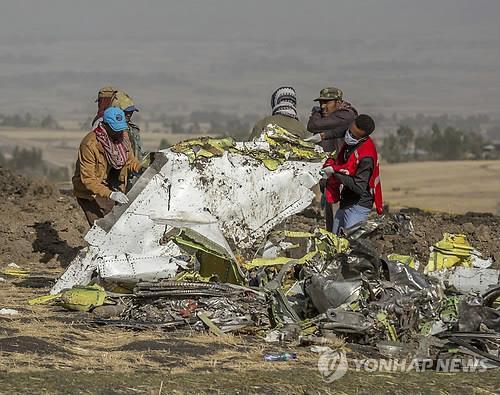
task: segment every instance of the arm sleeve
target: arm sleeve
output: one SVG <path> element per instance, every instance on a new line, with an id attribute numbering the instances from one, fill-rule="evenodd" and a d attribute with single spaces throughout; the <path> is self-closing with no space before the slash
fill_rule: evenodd
<path id="1" fill-rule="evenodd" d="M 133 153 L 134 152 L 130 151 L 127 165 L 128 165 L 128 170 L 134 173 L 140 173 L 142 170 L 142 165 L 137 159 Z"/>
<path id="2" fill-rule="evenodd" d="M 330 128 L 331 122 L 331 121 L 330 117 L 325 118 L 321 116 L 321 112 L 313 112 L 310 116 L 307 126 L 307 130 L 312 133 L 315 134 L 325 131 L 325 130 Z"/>
<path id="3" fill-rule="evenodd" d="M 365 157 L 359 162 L 355 176 L 351 176 L 340 173 L 334 173 L 334 177 L 338 179 L 341 183 L 352 191 L 356 194 L 360 196 L 367 190 L 368 184 L 374 168 L 373 159 L 368 157 Z"/>
<path id="4" fill-rule="evenodd" d="M 90 149 L 88 145 L 80 145 L 79 152 L 78 156 L 80 164 L 80 177 L 82 182 L 89 191 L 98 196 L 106 198 L 110 195 L 112 191 L 106 186 L 101 183 L 98 179 L 95 172 L 96 164 L 96 156 L 94 152 Z"/>
<path id="5" fill-rule="evenodd" d="M 136 130 L 131 130 L 129 133 L 129 138 L 131 143 L 133 147 L 134 154 L 137 154 L 135 158 L 141 161 L 146 157 L 148 153 L 144 150 L 141 136 L 140 131 L 137 127 Z"/>
<path id="6" fill-rule="evenodd" d="M 258 138 L 262 133 L 264 126 L 262 122 L 263 121 L 258 121 L 253 128 L 249 138 L 248 141 L 252 141 Z"/>
<path id="7" fill-rule="evenodd" d="M 128 154 L 128 158 L 126 164 L 127 170 L 128 172 L 137 173 L 141 172 L 142 168 L 142 164 L 140 163 L 138 159 L 135 155 L 135 152 L 133 148 L 134 146 L 132 141 L 134 140 L 136 143 L 136 137 L 139 135 L 135 133 L 126 133 L 128 134 L 124 137 L 129 141 L 127 142 L 129 149 Z"/>
<path id="8" fill-rule="evenodd" d="M 353 112 L 348 110 L 339 110 L 327 117 L 322 117 L 320 113 L 315 113 L 311 114 L 308 124 L 308 130 L 312 133 L 317 133 L 324 132 L 324 139 L 326 140 L 339 138 L 343 138 L 347 129 L 348 129 L 355 117 Z"/>

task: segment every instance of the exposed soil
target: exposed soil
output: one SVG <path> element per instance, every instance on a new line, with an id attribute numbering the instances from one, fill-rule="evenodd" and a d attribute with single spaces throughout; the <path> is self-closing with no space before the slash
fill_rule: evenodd
<path id="1" fill-rule="evenodd" d="M 394 253 L 417 256 L 421 263 L 426 263 L 428 259 L 430 246 L 443 238 L 443 233 L 461 233 L 466 235 L 469 243 L 486 257 L 494 260 L 496 268 L 500 266 L 500 217 L 487 213 L 467 213 L 463 215 L 454 215 L 443 213 L 431 213 L 416 209 L 407 209 L 400 211 L 410 217 L 414 230 L 407 235 L 403 234 L 393 219 L 389 217 L 381 228 L 375 232 L 371 238 L 380 253 L 384 255 Z"/>
<path id="2" fill-rule="evenodd" d="M 84 216 L 71 194 L 58 191 L 54 185 L 41 181 L 33 181 L 23 176 L 17 175 L 7 169 L 0 167 L 0 208 L 3 218 L 0 222 L 0 235 L 4 241 L 0 246 L 0 263 L 6 264 L 12 262 L 24 266 L 33 264 L 40 268 L 40 263 L 47 267 L 66 267 L 85 244 L 83 237 L 88 229 Z M 485 256 L 493 259 L 500 266 L 500 217 L 487 213 L 469 213 L 462 215 L 428 212 L 417 209 L 404 209 L 400 212 L 409 216 L 415 230 L 408 234 L 403 233 L 391 214 L 385 214 L 383 224 L 370 238 L 378 252 L 384 255 L 395 253 L 415 256 L 424 264 L 429 257 L 429 246 L 442 239 L 444 232 L 466 234 L 470 243 Z M 314 205 L 285 222 L 284 227 L 296 230 L 310 230 L 318 226 L 323 226 L 323 214 Z M 32 287 L 43 286 L 48 280 L 42 278 L 29 280 Z"/>
<path id="3" fill-rule="evenodd" d="M 136 351 L 140 352 L 149 351 L 168 351 L 177 354 L 181 354 L 193 356 L 199 356 L 217 351 L 224 347 L 220 345 L 213 345 L 196 344 L 189 342 L 180 340 L 160 341 L 156 340 L 152 341 L 138 341 L 127 344 L 116 349 L 116 351 Z"/>
<path id="4" fill-rule="evenodd" d="M 431 246 L 443 238 L 443 233 L 461 233 L 466 235 L 469 242 L 475 249 L 482 253 L 483 257 L 492 259 L 496 268 L 500 268 L 500 217 L 489 213 L 468 213 L 461 215 L 442 213 L 434 213 L 412 208 L 413 209 L 402 209 L 396 213 L 385 213 L 381 220 L 381 226 L 368 237 L 375 248 L 382 257 L 394 253 L 414 256 L 424 265 L 428 260 Z M 311 206 L 302 213 L 289 219 L 283 226 L 288 229 L 310 231 L 317 227 L 324 226 L 323 214 L 315 206 Z M 403 225 L 396 218 L 399 213 L 409 218 L 413 227 L 413 231 L 409 232 L 405 230 Z M 373 213 L 371 219 L 377 220 L 381 218 Z"/>
<path id="5" fill-rule="evenodd" d="M 64 267 L 68 265 L 84 244 L 83 237 L 88 228 L 86 221 L 74 198 L 66 194 L 61 194 L 54 185 L 41 181 L 33 181 L 25 177 L 15 174 L 7 169 L 0 167 L 0 210 L 2 217 L 0 224 L 0 236 L 3 241 L 0 245 L 0 263 L 6 264 L 13 262 L 23 267 L 31 265 L 51 267 Z"/>

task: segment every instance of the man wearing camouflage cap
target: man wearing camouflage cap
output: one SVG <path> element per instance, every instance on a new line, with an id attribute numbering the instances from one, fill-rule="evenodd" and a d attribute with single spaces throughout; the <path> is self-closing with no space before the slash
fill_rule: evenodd
<path id="1" fill-rule="evenodd" d="M 111 106 L 111 104 L 118 90 L 112 86 L 105 86 L 99 90 L 97 100 L 96 98 L 97 107 L 98 105 L 97 113 L 92 122 L 93 129 L 98 124 L 97 120 L 98 121 L 102 120 L 103 114 L 106 109 Z"/>
<path id="2" fill-rule="evenodd" d="M 307 126 L 308 131 L 315 135 L 307 140 L 321 145 L 326 152 L 331 152 L 335 151 L 338 153 L 344 144 L 344 137 L 348 128 L 353 122 L 358 114 L 356 109 L 349 103 L 343 100 L 343 91 L 334 87 L 328 87 L 321 90 L 319 97 L 314 100 L 319 102 L 320 106 L 313 107 Z M 332 232 L 333 224 L 333 208 L 331 204 L 325 203 L 325 213 L 326 229 Z M 320 185 L 323 193 L 324 191 L 324 185 Z"/>
<path id="3" fill-rule="evenodd" d="M 343 144 L 343 140 L 346 131 L 358 114 L 356 109 L 349 103 L 343 100 L 343 93 L 340 89 L 333 87 L 328 87 L 320 90 L 320 96 L 314 100 L 319 102 L 320 106 L 313 107 L 311 115 L 308 122 L 307 130 L 316 135 L 309 140 L 322 144 L 321 145 L 326 152 L 339 151 Z"/>

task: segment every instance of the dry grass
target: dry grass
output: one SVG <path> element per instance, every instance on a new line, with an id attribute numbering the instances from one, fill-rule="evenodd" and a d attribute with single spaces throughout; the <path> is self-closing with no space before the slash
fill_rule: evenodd
<path id="1" fill-rule="evenodd" d="M 48 293 L 48 288 L 34 290 L 15 285 L 20 280 L 10 279 L 6 282 L 0 283 L 0 298 L 3 306 L 16 309 L 21 313 L 16 316 L 5 317 L 0 318 L 0 350 L 0 370 L 15 372 L 22 372 L 26 370 L 65 369 L 92 371 L 124 371 L 150 370 L 183 373 L 195 370 L 212 369 L 218 367 L 240 371 L 250 369 L 262 369 L 264 365 L 268 368 L 279 369 L 286 368 L 286 363 L 271 366 L 263 362 L 263 353 L 270 350 L 278 351 L 276 347 L 270 347 L 256 340 L 249 343 L 248 338 L 228 334 L 221 337 L 203 333 L 188 332 L 168 333 L 154 330 L 137 332 L 109 327 L 91 327 L 86 324 L 92 314 L 68 312 L 57 306 L 27 306 L 26 300 Z M 317 357 L 305 348 L 301 350 L 300 364 L 312 364 Z M 25 340 L 18 341 L 19 347 L 14 353 L 10 347 L 5 345 L 8 339 L 21 338 Z M 174 362 L 165 367 L 165 361 Z"/>
<path id="2" fill-rule="evenodd" d="M 490 393 L 498 386 L 498 376 L 494 372 L 463 376 L 405 374 L 404 381 L 400 374 L 368 374 L 351 372 L 333 385 L 323 382 L 317 370 L 318 355 L 309 351 L 309 347 L 287 346 L 270 346 L 257 337 L 229 335 L 218 337 L 206 333 L 147 331 L 138 332 L 108 327 L 91 327 L 85 324 L 90 315 L 83 313 L 72 313 L 58 307 L 44 306 L 26 306 L 27 299 L 47 293 L 48 288 L 32 289 L 19 286 L 19 280 L 11 279 L 0 284 L 1 307 L 17 308 L 21 314 L 12 318 L 0 317 L 0 387 L 3 393 L 133 393 L 150 394 L 167 393 L 357 393 L 397 392 L 406 394 L 415 392 L 436 393 L 443 390 L 454 392 L 462 390 Z M 263 361 L 263 353 L 290 351 L 298 353 L 298 361 L 272 363 Z M 344 347 L 340 339 L 331 346 Z"/>
<path id="3" fill-rule="evenodd" d="M 417 207 L 428 210 L 456 213 L 463 213 L 471 211 L 478 212 L 498 212 L 500 205 L 500 161 L 458 161 L 456 162 L 422 162 L 385 165 L 381 166 L 384 200 L 395 206 Z"/>

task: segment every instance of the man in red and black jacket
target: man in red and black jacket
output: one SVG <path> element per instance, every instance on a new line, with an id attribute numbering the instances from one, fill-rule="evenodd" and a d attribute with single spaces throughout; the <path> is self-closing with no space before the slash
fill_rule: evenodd
<path id="1" fill-rule="evenodd" d="M 356 109 L 349 103 L 343 99 L 343 92 L 339 88 L 333 87 L 328 87 L 321 90 L 319 96 L 315 101 L 319 102 L 319 106 L 313 107 L 312 112 L 307 125 L 307 130 L 314 135 L 306 140 L 321 145 L 325 152 L 334 152 L 338 153 L 343 144 L 345 133 L 358 114 Z M 333 224 L 333 210 L 331 205 L 327 204 L 325 208 L 326 229 L 331 232 Z M 321 181 L 320 186 L 322 193 L 324 193 L 324 185 Z"/>
<path id="2" fill-rule="evenodd" d="M 344 229 L 348 229 L 357 224 L 366 220 L 374 204 L 378 213 L 381 214 L 383 210 L 383 205 L 378 156 L 376 148 L 370 136 L 375 129 L 375 122 L 369 115 L 361 114 L 354 121 L 345 135 L 345 144 L 335 159 L 328 159 L 324 166 L 322 173 L 328 178 L 326 190 L 327 205 L 340 201 L 339 208 L 334 216 L 332 232 L 338 234 Z"/>

